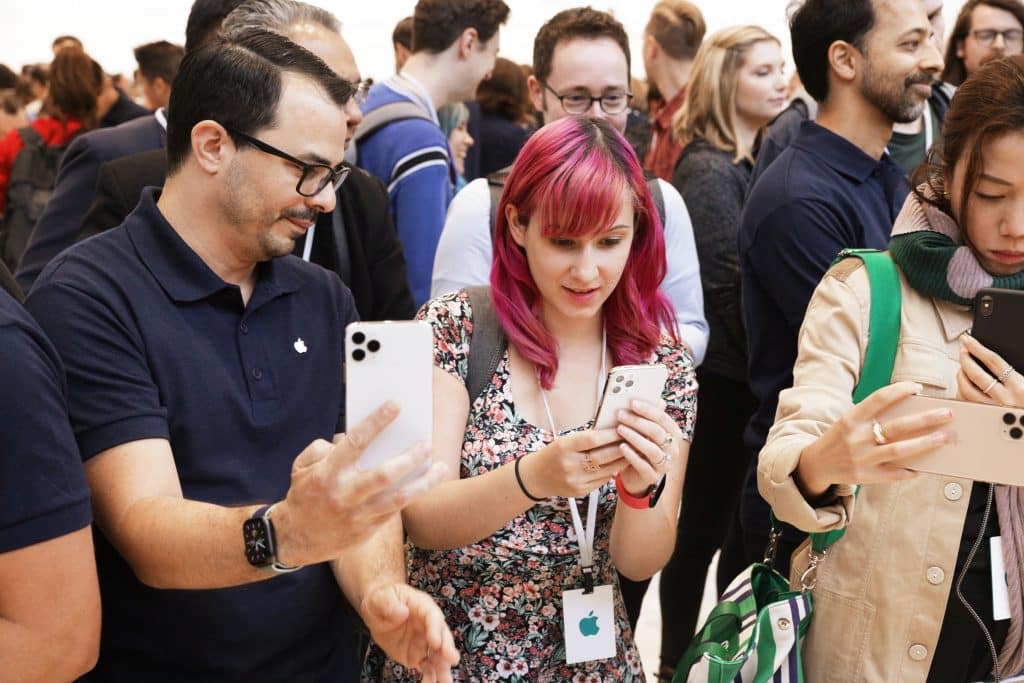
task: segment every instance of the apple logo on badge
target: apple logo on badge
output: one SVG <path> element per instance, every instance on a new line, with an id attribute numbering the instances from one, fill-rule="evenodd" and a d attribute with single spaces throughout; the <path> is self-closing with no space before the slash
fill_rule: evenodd
<path id="1" fill-rule="evenodd" d="M 588 637 L 597 635 L 600 629 L 598 625 L 598 617 L 594 615 L 594 611 L 590 611 L 588 617 L 582 618 L 579 623 L 579 629 L 582 635 Z"/>
<path id="2" fill-rule="evenodd" d="M 300 354 L 303 354 L 307 352 L 308 348 L 300 336 L 295 342 L 293 346 L 296 352 Z"/>

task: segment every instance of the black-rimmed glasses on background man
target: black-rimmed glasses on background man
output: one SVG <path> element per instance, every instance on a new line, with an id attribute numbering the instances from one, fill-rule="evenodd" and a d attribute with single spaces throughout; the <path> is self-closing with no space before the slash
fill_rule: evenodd
<path id="1" fill-rule="evenodd" d="M 308 163 L 253 137 L 240 132 L 230 127 L 224 126 L 227 131 L 253 147 L 263 152 L 283 159 L 300 168 L 302 173 L 296 187 L 297 194 L 307 197 L 314 197 L 331 184 L 335 192 L 339 189 L 348 175 L 351 169 L 341 164 L 335 167 L 320 163 Z"/>
<path id="2" fill-rule="evenodd" d="M 621 113 L 626 110 L 633 95 L 629 92 L 621 91 L 606 93 L 596 98 L 584 91 L 575 91 L 563 94 L 556 91 L 545 82 L 541 81 L 542 86 L 557 98 L 565 112 L 571 114 L 585 114 L 590 110 L 594 102 L 599 102 L 601 109 L 607 114 L 612 115 Z"/>
<path id="3" fill-rule="evenodd" d="M 982 45 L 990 45 L 995 42 L 996 36 L 1002 36 L 1005 45 L 1012 50 L 1024 46 L 1024 32 L 1020 29 L 1010 29 L 1002 31 L 991 29 L 978 29 L 971 32 L 972 36 Z"/>
<path id="4" fill-rule="evenodd" d="M 352 97 L 353 100 L 356 104 L 361 105 L 366 101 L 370 90 L 374 82 L 372 78 L 368 78 L 354 83 L 354 91 Z"/>

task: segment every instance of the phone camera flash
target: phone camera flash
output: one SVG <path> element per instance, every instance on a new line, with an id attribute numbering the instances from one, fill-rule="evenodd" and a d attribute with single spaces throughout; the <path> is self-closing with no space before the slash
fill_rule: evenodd
<path id="1" fill-rule="evenodd" d="M 991 317 L 994 309 L 994 300 L 990 295 L 981 296 L 980 303 L 981 312 L 984 317 Z"/>

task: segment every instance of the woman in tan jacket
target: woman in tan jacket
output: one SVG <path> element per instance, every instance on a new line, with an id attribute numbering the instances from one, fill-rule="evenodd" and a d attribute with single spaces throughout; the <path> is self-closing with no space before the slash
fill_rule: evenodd
<path id="1" fill-rule="evenodd" d="M 952 417 L 946 409 L 886 421 L 880 418 L 890 406 L 913 393 L 1024 407 L 1024 378 L 999 357 L 968 336 L 974 296 L 981 287 L 1024 289 L 1024 112 L 1024 57 L 1016 56 L 988 64 L 960 88 L 946 117 L 941 159 L 927 166 L 894 226 L 890 253 L 899 270 L 902 293 L 901 328 L 891 384 L 854 407 L 851 397 L 863 364 L 872 294 L 862 262 L 849 258 L 828 271 L 809 305 L 801 333 L 793 387 L 781 394 L 775 423 L 759 461 L 759 489 L 779 518 L 809 532 L 848 528 L 818 568 L 812 627 L 803 647 L 806 681 L 831 681 L 973 681 L 991 675 L 1006 677 L 1024 670 L 1024 603 L 1020 585 L 1024 556 L 1024 499 L 1020 489 L 910 471 L 900 466 L 901 458 L 934 450 L 950 438 L 942 428 Z M 1002 535 L 1012 619 L 994 622 L 987 538 Z M 806 545 L 793 556 L 794 579 L 809 565 Z"/>

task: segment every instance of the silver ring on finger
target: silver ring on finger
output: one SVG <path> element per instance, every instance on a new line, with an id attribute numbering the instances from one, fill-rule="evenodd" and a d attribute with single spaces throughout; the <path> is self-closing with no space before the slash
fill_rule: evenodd
<path id="1" fill-rule="evenodd" d="M 986 388 L 982 390 L 984 394 L 988 395 L 991 390 L 998 384 L 1000 383 L 1000 379 L 995 377 L 991 382 Z"/>
<path id="2" fill-rule="evenodd" d="M 662 451 L 662 458 L 656 461 L 653 461 L 652 464 L 657 467 L 667 462 L 670 462 L 672 458 L 670 453 L 666 452 L 667 451 Z"/>
<path id="3" fill-rule="evenodd" d="M 875 443 L 878 445 L 885 445 L 888 441 L 883 432 L 881 423 L 877 420 L 872 420 L 872 431 Z"/>
<path id="4" fill-rule="evenodd" d="M 1015 372 L 1016 372 L 1012 365 L 1008 365 L 1007 367 L 996 379 L 999 383 L 1003 383 Z"/>

